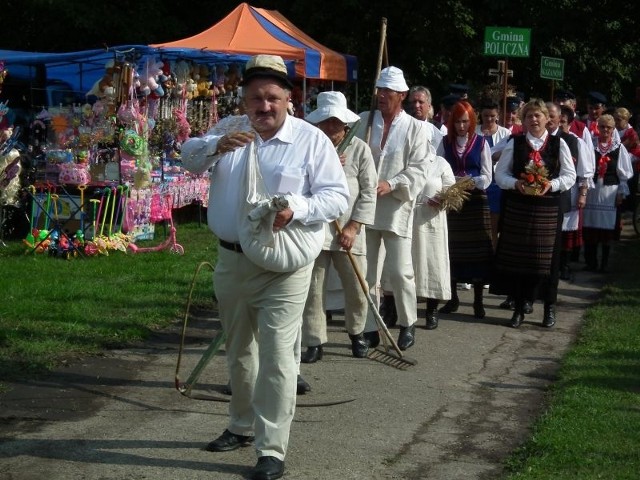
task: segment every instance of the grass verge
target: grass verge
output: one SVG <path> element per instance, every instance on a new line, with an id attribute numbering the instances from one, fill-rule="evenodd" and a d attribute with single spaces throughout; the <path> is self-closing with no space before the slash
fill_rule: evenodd
<path id="1" fill-rule="evenodd" d="M 530 440 L 513 454 L 508 463 L 508 480 L 577 479 L 583 480 L 600 479 L 630 480 L 639 478 L 640 473 L 640 274 L 640 253 L 637 240 L 616 244 L 615 264 L 610 284 L 604 288 L 601 300 L 587 311 L 585 322 L 576 343 L 564 359 L 559 374 L 559 379 L 550 392 L 549 407 L 534 426 Z"/>
<path id="2" fill-rule="evenodd" d="M 206 226 L 194 222 L 177 226 L 177 242 L 184 246 L 185 254 L 181 256 L 165 251 L 135 254 L 113 251 L 107 256 L 102 255 L 64 260 L 43 254 L 27 253 L 20 242 L 9 242 L 7 247 L 0 248 L 0 263 L 2 267 L 0 286 L 4 300 L 0 305 L 0 382 L 41 374 L 70 357 L 88 354 L 99 354 L 102 349 L 121 347 L 136 341 L 144 340 L 151 331 L 164 327 L 184 315 L 188 292 L 197 266 L 202 261 L 215 262 L 217 242 Z M 202 307 L 213 306 L 212 276 L 203 273 L 196 278 L 193 297 L 195 303 Z M 156 238 L 152 241 L 138 243 L 142 246 L 156 245 L 164 239 L 165 229 L 156 225 Z"/>

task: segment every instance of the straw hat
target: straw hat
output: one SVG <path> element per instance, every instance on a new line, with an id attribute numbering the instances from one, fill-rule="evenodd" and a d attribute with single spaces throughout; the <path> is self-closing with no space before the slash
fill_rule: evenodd
<path id="1" fill-rule="evenodd" d="M 254 56 L 247 62 L 246 67 L 240 86 L 245 86 L 252 78 L 273 78 L 278 80 L 289 89 L 293 89 L 293 85 L 288 77 L 286 65 L 280 56 L 272 55 L 266 55 L 263 54 Z"/>
<path id="2" fill-rule="evenodd" d="M 306 120 L 313 124 L 317 124 L 329 118 L 334 117 L 346 124 L 349 124 L 360 120 L 359 116 L 347 108 L 347 102 L 345 96 L 340 92 L 334 91 L 320 92 L 317 97 L 317 109 L 307 115 Z"/>

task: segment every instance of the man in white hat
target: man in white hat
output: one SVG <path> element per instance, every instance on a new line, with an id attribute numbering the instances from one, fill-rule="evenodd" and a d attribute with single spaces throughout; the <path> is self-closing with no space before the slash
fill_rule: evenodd
<path id="1" fill-rule="evenodd" d="M 241 83 L 246 114 L 226 123 L 226 133 L 213 129 L 202 137 L 189 139 L 182 147 L 183 165 L 192 172 L 201 173 L 212 167 L 207 223 L 219 240 L 218 257 L 214 277 L 214 284 L 221 320 L 226 336 L 226 354 L 233 395 L 229 404 L 230 422 L 222 435 L 207 446 L 207 450 L 217 452 L 231 451 L 255 442 L 258 461 L 251 475 L 253 480 L 272 480 L 282 477 L 290 430 L 296 403 L 297 364 L 294 352 L 310 282 L 314 258 L 307 265 L 288 271 L 274 271 L 252 262 L 240 243 L 247 220 L 239 193 L 247 191 L 245 165 L 256 156 L 261 175 L 270 196 L 286 196 L 289 206 L 276 214 L 273 223 L 274 234 L 293 226 L 319 233 L 320 242 L 325 232 L 317 225 L 335 220 L 347 207 L 349 194 L 345 176 L 335 149 L 325 134 L 305 121 L 288 115 L 287 108 L 292 88 L 283 59 L 272 55 L 258 55 L 249 60 Z"/>
<path id="2" fill-rule="evenodd" d="M 380 282 L 378 260 L 381 246 L 384 245 L 385 252 L 383 268 L 391 286 L 395 299 L 400 331 L 397 344 L 403 351 L 415 344 L 415 324 L 417 320 L 417 302 L 411 251 L 413 212 L 417 196 L 425 186 L 427 162 L 435 153 L 428 141 L 424 123 L 412 117 L 403 110 L 402 104 L 409 90 L 401 69 L 392 66 L 382 70 L 376 83 L 377 111 L 363 113 L 358 135 L 361 139 L 369 136 L 368 142 L 372 151 L 378 175 L 377 202 L 374 224 L 367 226 L 367 281 L 371 288 L 377 287 Z M 371 346 L 379 344 L 379 335 L 371 314 L 369 315 L 365 334 Z M 370 135 L 368 129 L 371 124 Z"/>
<path id="3" fill-rule="evenodd" d="M 345 325 L 350 338 L 353 357 L 365 358 L 369 349 L 363 335 L 368 307 L 368 302 L 346 251 L 350 251 L 364 276 L 366 271 L 366 246 L 364 225 L 369 225 L 374 221 L 376 198 L 377 176 L 370 148 L 364 141 L 348 134 L 351 126 L 360 120 L 359 116 L 348 109 L 345 96 L 336 90 L 319 93 L 317 100 L 317 109 L 307 116 L 306 120 L 315 125 L 327 135 L 335 147 L 342 151 L 340 157 L 347 179 L 350 195 L 349 208 L 338 220 L 342 234 L 337 233 L 335 225 L 327 224 L 325 228 L 326 235 L 323 250 L 315 261 L 310 288 L 303 316 L 302 345 L 308 348 L 300 360 L 304 363 L 313 363 L 322 358 L 324 344 L 327 340 L 325 309 L 326 282 L 329 267 L 333 264 L 342 283 L 345 301 Z"/>

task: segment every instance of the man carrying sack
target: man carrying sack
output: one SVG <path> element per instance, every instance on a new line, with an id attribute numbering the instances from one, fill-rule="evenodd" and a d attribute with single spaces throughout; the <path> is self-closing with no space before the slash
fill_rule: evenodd
<path id="1" fill-rule="evenodd" d="M 294 348 L 300 328 L 314 261 L 324 242 L 324 224 L 338 218 L 347 208 L 349 195 L 345 176 L 334 146 L 321 131 L 304 121 L 286 114 L 292 87 L 282 58 L 270 55 L 257 55 L 249 60 L 241 83 L 246 116 L 238 118 L 224 134 L 214 129 L 202 137 L 188 140 L 181 149 L 184 167 L 195 173 L 201 173 L 212 167 L 207 223 L 219 240 L 218 259 L 214 276 L 214 286 L 219 305 L 220 317 L 226 336 L 226 350 L 232 396 L 229 407 L 230 421 L 222 435 L 207 446 L 208 450 L 216 452 L 230 451 L 255 442 L 258 460 L 250 478 L 257 480 L 270 480 L 282 477 L 291 424 L 296 402 L 297 369 Z M 287 240 L 292 234 L 305 239 L 311 247 L 296 252 L 296 242 Z M 265 218 L 271 223 L 264 228 Z"/>

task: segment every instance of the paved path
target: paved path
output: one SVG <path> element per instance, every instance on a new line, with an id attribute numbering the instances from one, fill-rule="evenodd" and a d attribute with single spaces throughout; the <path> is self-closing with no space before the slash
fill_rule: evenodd
<path id="1" fill-rule="evenodd" d="M 421 303 L 417 344 L 406 353 L 419 363 L 404 372 L 372 360 L 351 358 L 348 338 L 339 317 L 329 324 L 329 340 L 322 362 L 302 366 L 302 372 L 314 390 L 298 399 L 284 478 L 321 480 L 402 479 L 458 480 L 500 478 L 503 459 L 528 436 L 528 428 L 544 406 L 546 390 L 554 380 L 561 358 L 575 337 L 586 307 L 597 297 L 604 276 L 577 271 L 573 282 L 561 282 L 557 326 L 549 330 L 541 327 L 542 307 L 539 302 L 518 331 L 507 327 L 511 312 L 497 308 L 503 298 L 486 295 L 487 318 L 478 321 L 472 317 L 472 292 L 461 291 L 461 309 L 456 313 L 442 316 L 438 330 L 424 330 L 424 307 Z M 103 357 L 73 362 L 46 379 L 11 386 L 15 389 L 0 397 L 0 480 L 46 480 L 245 479 L 256 460 L 253 448 L 215 454 L 203 450 L 203 446 L 223 431 L 227 421 L 227 404 L 187 399 L 173 389 L 179 334 L 179 326 L 136 348 L 109 352 Z M 196 317 L 189 335 L 184 377 L 204 349 L 218 321 Z M 217 394 L 227 382 L 223 358 L 215 358 L 203 375 L 200 392 Z M 346 398 L 354 401 L 336 406 L 307 406 Z"/>

